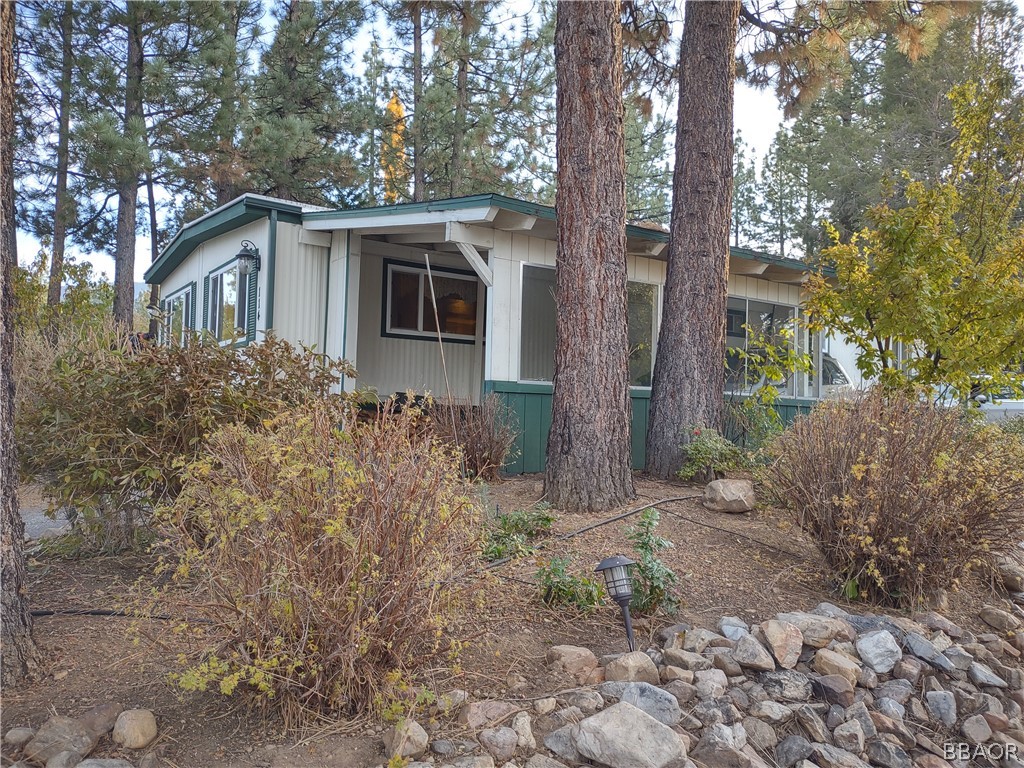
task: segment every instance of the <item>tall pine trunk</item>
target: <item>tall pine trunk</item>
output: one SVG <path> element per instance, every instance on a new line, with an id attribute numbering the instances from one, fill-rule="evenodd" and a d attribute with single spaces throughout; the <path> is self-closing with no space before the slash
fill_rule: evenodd
<path id="1" fill-rule="evenodd" d="M 411 7 L 413 30 L 413 120 L 411 134 L 413 149 L 413 200 L 418 202 L 425 200 L 425 173 L 422 155 L 424 141 L 421 129 L 423 84 L 423 49 L 422 45 L 423 29 L 423 12 L 422 3 L 416 0 Z"/>
<path id="2" fill-rule="evenodd" d="M 116 322 L 130 329 L 133 323 L 134 303 L 134 272 L 136 237 L 136 222 L 139 180 L 139 170 L 133 161 L 119 169 L 118 180 L 118 203 L 116 237 L 113 315 Z M 143 58 L 141 35 L 140 3 L 127 2 L 126 26 L 128 39 L 125 86 L 124 135 L 126 139 L 134 137 L 143 120 L 142 84 Z"/>
<path id="3" fill-rule="evenodd" d="M 61 17 L 61 33 L 62 53 L 59 104 L 57 159 L 53 239 L 47 298 L 47 304 L 51 311 L 51 333 L 54 329 L 57 309 L 61 303 L 65 248 L 67 228 L 71 214 L 71 202 L 68 198 L 68 179 L 70 131 L 70 104 L 72 81 L 72 68 L 74 52 L 72 46 L 74 4 L 68 3 L 63 6 Z"/>
<path id="4" fill-rule="evenodd" d="M 551 428 L 548 443 L 545 487 L 548 500 L 557 508 L 572 511 L 600 510 L 618 505 L 634 496 L 630 462 L 630 405 L 628 383 L 627 288 L 625 226 L 625 180 L 622 45 L 619 1 L 603 0 L 591 2 L 561 2 L 557 7 L 555 46 L 557 92 L 557 177 L 556 346 Z"/>
<path id="5" fill-rule="evenodd" d="M 454 197 L 459 196 L 464 180 L 464 150 L 468 96 L 468 57 L 469 37 L 471 33 L 471 19 L 469 9 L 463 4 L 458 10 L 461 15 L 460 38 L 456 79 L 456 97 L 453 130 L 451 161 L 449 176 L 449 196 Z"/>
<path id="6" fill-rule="evenodd" d="M 13 173 L 14 99 L 14 56 L 15 2 L 2 2 L 0 6 L 0 139 L 0 270 L 0 686 L 6 688 L 15 684 L 36 666 L 38 654 L 31 632 L 32 624 L 25 592 L 25 561 L 23 551 L 24 524 L 19 511 L 17 492 L 17 471 L 14 438 L 14 408 L 13 347 L 15 341 L 13 327 L 13 271 L 17 261 Z"/>
<path id="7" fill-rule="evenodd" d="M 727 301 L 729 235 L 733 186 L 733 86 L 735 75 L 735 53 L 739 0 L 687 1 L 680 55 L 680 88 L 668 268 L 652 392 L 646 448 L 646 470 L 661 478 L 672 478 L 684 462 L 684 446 L 692 438 L 691 426 L 721 428 L 724 390 L 724 329 Z"/>

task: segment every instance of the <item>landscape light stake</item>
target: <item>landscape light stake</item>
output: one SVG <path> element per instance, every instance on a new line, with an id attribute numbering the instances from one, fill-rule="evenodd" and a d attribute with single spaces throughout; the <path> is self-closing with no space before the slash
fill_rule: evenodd
<path id="1" fill-rule="evenodd" d="M 629 651 L 634 652 L 636 648 L 629 607 L 633 592 L 630 568 L 636 563 L 623 555 L 617 555 L 603 560 L 597 565 L 595 572 L 602 574 L 605 580 L 606 589 L 611 599 L 620 606 L 627 635 Z"/>

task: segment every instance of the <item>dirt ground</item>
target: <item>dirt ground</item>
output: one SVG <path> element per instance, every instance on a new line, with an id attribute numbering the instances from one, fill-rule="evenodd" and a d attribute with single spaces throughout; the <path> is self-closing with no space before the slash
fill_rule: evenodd
<path id="1" fill-rule="evenodd" d="M 120 617 L 55 615 L 36 618 L 35 632 L 46 658 L 37 677 L 17 690 L 2 692 L 2 728 L 39 725 L 53 713 L 75 715 L 104 700 L 154 710 L 160 726 L 159 753 L 170 766 L 287 768 L 291 766 L 365 768 L 383 763 L 380 723 L 342 722 L 297 734 L 286 734 L 276 717 L 248 710 L 240 703 L 215 694 L 184 694 L 167 680 L 186 641 L 169 632 L 167 622 L 145 621 L 132 631 L 134 621 Z M 779 512 L 768 508 L 746 515 L 715 514 L 700 507 L 697 486 L 653 481 L 638 475 L 636 504 L 597 515 L 557 514 L 552 535 L 569 533 L 633 509 L 655 503 L 661 514 L 660 534 L 676 544 L 661 559 L 681 577 L 683 605 L 679 616 L 636 620 L 635 627 L 642 648 L 662 626 L 682 620 L 714 627 L 721 615 L 736 615 L 748 621 L 760 621 L 779 611 L 810 609 L 822 601 L 844 604 L 813 543 Z M 610 605 L 588 616 L 544 608 L 533 581 L 538 564 L 559 555 L 571 558 L 573 572 L 588 574 L 602 557 L 632 551 L 624 532 L 637 519 L 633 516 L 539 548 L 535 555 L 486 572 L 481 604 L 457 620 L 453 630 L 470 641 L 455 670 L 434 670 L 431 676 L 437 689 L 464 688 L 477 697 L 529 698 L 560 690 L 566 681 L 550 677 L 544 662 L 547 647 L 563 643 L 585 645 L 599 655 L 626 650 L 617 608 Z M 150 574 L 152 562 L 142 555 L 75 560 L 31 556 L 28 587 L 33 610 L 118 609 L 133 582 Z M 490 485 L 485 492 L 486 501 L 504 511 L 528 508 L 541 498 L 540 476 L 522 476 Z M 976 626 L 975 614 L 987 587 L 976 581 L 951 598 L 945 615 L 969 627 Z M 96 756 L 123 756 L 138 763 L 140 754 L 119 754 L 112 744 L 102 741 Z M 683 496 L 689 499 L 667 502 L 661 500 Z"/>

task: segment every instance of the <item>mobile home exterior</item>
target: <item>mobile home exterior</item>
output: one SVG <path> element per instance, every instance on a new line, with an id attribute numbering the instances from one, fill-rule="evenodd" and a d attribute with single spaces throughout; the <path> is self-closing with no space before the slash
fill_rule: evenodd
<path id="1" fill-rule="evenodd" d="M 382 397 L 411 390 L 478 401 L 490 392 L 504 400 L 518 421 L 519 449 L 506 468 L 509 473 L 541 471 L 550 421 L 554 345 L 556 228 L 554 208 L 493 194 L 348 210 L 329 210 L 249 193 L 182 227 L 146 274 L 147 282 L 159 285 L 167 338 L 175 338 L 187 329 L 206 330 L 224 343 L 252 344 L 268 331 L 352 363 L 359 377 L 343 381 L 345 390 L 370 389 Z M 627 226 L 627 253 L 633 465 L 642 468 L 651 383 L 666 272 L 667 233 L 650 227 Z M 806 264 L 744 249 L 731 249 L 726 326 L 728 346 L 735 349 L 747 344 L 746 326 L 774 328 L 799 314 Z M 781 405 L 784 417 L 809 408 L 822 392 L 820 377 L 799 374 L 786 383 Z M 820 363 L 826 341 L 801 330 L 795 343 Z M 737 392 L 747 385 L 735 362 L 728 372 L 728 387 Z M 442 368 L 438 331 L 445 354 Z M 258 253 L 258 260 L 238 258 Z"/>

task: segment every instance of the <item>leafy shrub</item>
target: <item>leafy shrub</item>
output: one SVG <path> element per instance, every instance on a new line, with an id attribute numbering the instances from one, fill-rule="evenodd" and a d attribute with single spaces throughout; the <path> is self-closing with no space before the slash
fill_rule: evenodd
<path id="1" fill-rule="evenodd" d="M 461 474 L 456 454 L 421 427 L 422 415 L 416 408 L 360 420 L 329 402 L 312 401 L 261 426 L 227 425 L 212 436 L 203 457 L 187 466 L 182 493 L 161 515 L 168 553 L 167 568 L 174 568 L 174 580 L 190 587 L 196 607 L 208 608 L 212 625 L 201 627 L 202 649 L 176 681 L 187 690 L 215 688 L 226 694 L 244 691 L 264 702 L 277 703 L 291 719 L 302 710 L 327 715 L 386 711 L 396 681 L 405 680 L 440 653 L 456 650 L 442 630 L 457 595 L 459 579 L 474 567 L 477 542 L 466 534 L 478 525 L 479 508 Z M 206 532 L 201 541 L 194 538 L 196 529 Z"/>
<path id="2" fill-rule="evenodd" d="M 604 587 L 597 579 L 586 576 L 579 576 L 568 573 L 569 562 L 568 558 L 554 558 L 547 564 L 540 567 L 536 573 L 536 577 L 540 586 L 542 601 L 550 607 L 563 606 L 586 612 L 592 611 L 602 604 L 604 595 Z"/>
<path id="3" fill-rule="evenodd" d="M 636 525 L 628 529 L 626 535 L 633 545 L 638 557 L 636 564 L 632 569 L 633 595 L 629 607 L 637 613 L 652 614 L 662 607 L 669 613 L 675 613 L 679 605 L 678 597 L 675 592 L 679 582 L 678 576 L 657 557 L 658 553 L 673 546 L 672 542 L 657 535 L 656 531 L 660 518 L 659 514 L 655 509 L 651 508 L 642 512 Z"/>
<path id="4" fill-rule="evenodd" d="M 1002 421 L 998 424 L 998 428 L 1005 434 L 1014 435 L 1024 439 L 1024 415 L 1019 415 Z"/>
<path id="5" fill-rule="evenodd" d="M 555 518 L 550 512 L 550 505 L 541 503 L 527 510 L 520 510 L 497 515 L 492 525 L 488 528 L 481 556 L 488 561 L 494 561 L 512 557 L 520 557 L 530 554 L 533 550 L 528 540 L 548 531 Z"/>
<path id="6" fill-rule="evenodd" d="M 431 408 L 434 428 L 439 437 L 459 446 L 462 450 L 466 471 L 469 476 L 486 480 L 496 480 L 518 436 L 507 408 L 495 394 L 489 394 L 483 398 L 479 406 L 455 399 L 437 400 Z"/>
<path id="7" fill-rule="evenodd" d="M 742 466 L 744 462 L 743 452 L 734 444 L 722 436 L 717 430 L 703 427 L 691 427 L 692 440 L 685 445 L 686 461 L 677 474 L 682 480 L 690 480 L 710 472 L 716 477 L 721 477 L 725 471 Z"/>
<path id="8" fill-rule="evenodd" d="M 776 407 L 757 397 L 730 398 L 725 404 L 724 423 L 723 434 L 729 441 L 739 447 L 746 463 L 762 461 L 762 452 L 772 440 L 784 430 L 784 422 Z"/>
<path id="9" fill-rule="evenodd" d="M 958 586 L 963 576 L 975 569 L 988 567 L 1015 547 L 1024 528 L 1024 445 L 1007 439 L 998 429 L 964 419 L 959 411 L 932 406 L 910 396 L 878 392 L 855 401 L 823 402 L 809 415 L 798 419 L 773 445 L 775 461 L 766 471 L 767 486 L 779 502 L 793 510 L 801 527 L 812 535 L 849 594 L 882 603 L 914 605 L 938 589 Z"/>
<path id="10" fill-rule="evenodd" d="M 257 425 L 287 407 L 325 396 L 342 371 L 352 373 L 345 363 L 334 364 L 306 349 L 299 349 L 271 336 L 264 342 L 236 350 L 210 339 L 193 338 L 187 345 L 133 347 L 113 332 L 87 335 L 57 357 L 45 378 L 38 380 L 33 399 L 23 401 L 16 428 L 24 471 L 42 481 L 55 506 L 73 509 L 77 526 L 102 549 L 115 550 L 133 542 L 138 522 L 146 518 L 155 504 L 173 500 L 181 488 L 180 460 L 193 461 L 200 453 L 206 435 L 224 424 Z"/>

